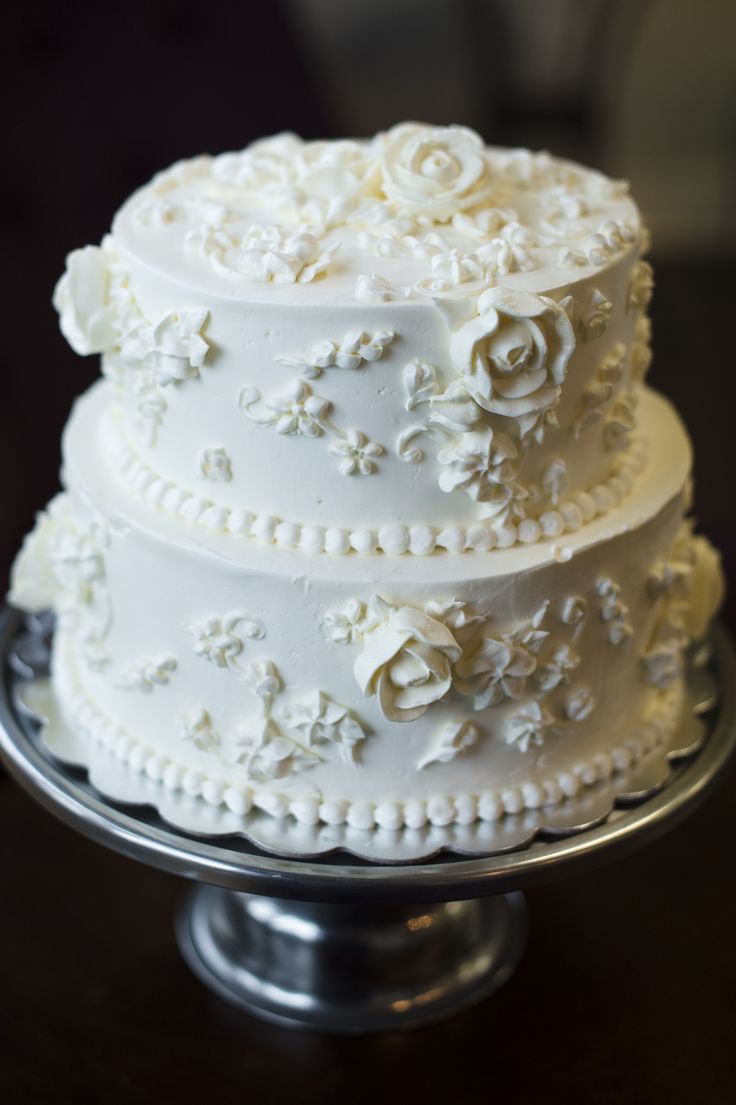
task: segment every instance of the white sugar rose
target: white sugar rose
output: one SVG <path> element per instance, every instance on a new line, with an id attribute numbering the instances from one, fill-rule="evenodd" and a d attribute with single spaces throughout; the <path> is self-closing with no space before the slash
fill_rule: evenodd
<path id="1" fill-rule="evenodd" d="M 115 310 L 109 299 L 110 273 L 107 254 L 101 247 L 88 246 L 72 251 L 66 258 L 66 269 L 56 285 L 53 296 L 53 304 L 60 316 L 60 328 L 72 348 L 80 355 L 106 352 L 115 345 Z"/>
<path id="2" fill-rule="evenodd" d="M 692 639 L 699 640 L 704 636 L 712 619 L 723 602 L 725 587 L 720 555 L 705 537 L 699 536 L 690 539 L 690 550 L 692 557 L 692 572 L 689 578 L 689 599 L 685 616 L 685 629 Z"/>
<path id="3" fill-rule="evenodd" d="M 386 607 L 390 612 L 386 620 L 365 635 L 363 651 L 354 664 L 354 675 L 365 696 L 377 695 L 382 714 L 391 721 L 408 722 L 422 716 L 431 704 L 442 698 L 450 688 L 452 681 L 451 666 L 460 658 L 462 651 L 450 630 L 443 623 L 416 609 L 407 606 L 399 608 Z"/>
<path id="4" fill-rule="evenodd" d="M 490 193 L 490 179 L 489 166 L 481 138 L 471 130 L 460 126 L 436 127 L 407 122 L 392 129 L 379 139 L 383 193 L 403 213 L 428 216 L 439 221 L 449 220 L 456 212 L 488 201 Z"/>
<path id="5" fill-rule="evenodd" d="M 461 327 L 451 338 L 451 354 L 453 366 L 460 375 L 466 389 L 478 404 L 491 413 L 523 419 L 538 415 L 556 405 L 575 344 L 572 324 L 564 309 L 552 299 L 523 291 L 495 287 L 483 293 L 478 300 L 478 316 Z"/>

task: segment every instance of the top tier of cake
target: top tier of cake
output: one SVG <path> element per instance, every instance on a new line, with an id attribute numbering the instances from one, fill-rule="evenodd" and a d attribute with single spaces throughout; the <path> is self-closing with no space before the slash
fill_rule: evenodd
<path id="1" fill-rule="evenodd" d="M 54 296 L 63 331 L 78 353 L 100 352 L 111 384 L 104 435 L 109 455 L 134 493 L 194 524 L 316 552 L 401 554 L 485 549 L 577 529 L 624 497 L 644 462 L 644 444 L 635 435 L 636 391 L 649 362 L 646 308 L 652 285 L 650 267 L 641 259 L 643 227 L 623 184 L 544 154 L 488 148 L 468 129 L 404 124 L 368 142 L 303 142 L 290 134 L 266 140 L 237 153 L 183 162 L 161 174 L 127 201 L 102 245 L 73 252 Z"/>

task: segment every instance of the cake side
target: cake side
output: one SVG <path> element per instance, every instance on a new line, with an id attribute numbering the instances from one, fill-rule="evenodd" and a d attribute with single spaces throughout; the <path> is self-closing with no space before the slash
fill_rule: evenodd
<path id="1" fill-rule="evenodd" d="M 651 288 L 651 271 L 639 258 L 643 241 L 638 212 L 619 183 L 548 156 L 488 149 L 462 128 L 401 127 L 368 143 L 302 143 L 292 138 L 261 143 L 240 154 L 183 163 L 155 179 L 124 205 L 103 248 L 73 253 L 57 294 L 63 329 L 80 351 L 104 351 L 105 372 L 115 382 L 120 463 L 133 489 L 193 523 L 313 552 L 343 553 L 461 551 L 532 541 L 578 528 L 621 498 L 643 459 L 630 449 L 638 390 L 648 359 L 644 310 Z M 268 227 L 317 240 L 326 263 L 299 266 L 284 244 L 265 233 Z M 443 190 L 432 176 L 441 161 L 449 174 Z"/>
<path id="2" fill-rule="evenodd" d="M 642 417 L 659 450 L 628 502 L 561 542 L 455 558 L 366 560 L 320 557 L 237 544 L 214 532 L 201 539 L 189 528 L 130 498 L 103 461 L 97 430 L 103 397 L 97 389 L 76 409 L 65 443 L 67 494 L 56 501 L 18 561 L 12 598 L 25 608 L 52 604 L 60 617 L 53 664 L 56 688 L 73 722 L 151 776 L 242 812 L 253 802 L 274 815 L 387 827 L 488 817 L 554 801 L 628 764 L 660 738 L 678 715 L 682 651 L 691 637 L 701 635 L 718 600 L 718 568 L 711 550 L 682 526 L 690 459 L 686 436 L 667 403 L 647 393 Z"/>

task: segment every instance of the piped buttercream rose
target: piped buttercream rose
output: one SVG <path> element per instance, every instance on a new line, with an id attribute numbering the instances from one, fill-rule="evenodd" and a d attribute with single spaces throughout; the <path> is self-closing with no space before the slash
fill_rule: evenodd
<path id="1" fill-rule="evenodd" d="M 555 406 L 559 399 L 569 360 L 575 347 L 573 327 L 564 309 L 552 299 L 525 291 L 496 287 L 483 292 L 478 301 L 478 315 L 459 329 L 451 338 L 451 354 L 453 366 L 460 375 L 465 388 L 478 405 L 491 413 L 529 421 Z"/>
<path id="2" fill-rule="evenodd" d="M 400 608 L 386 607 L 389 616 L 364 636 L 363 651 L 354 664 L 354 675 L 365 696 L 377 696 L 382 714 L 390 720 L 400 722 L 412 721 L 423 715 L 431 704 L 442 698 L 450 688 L 452 681 L 452 665 L 460 658 L 462 651 L 450 630 L 443 623 L 412 607 L 405 606 Z"/>
<path id="3" fill-rule="evenodd" d="M 88 246 L 72 251 L 67 257 L 65 271 L 57 283 L 53 295 L 53 304 L 59 314 L 61 330 L 74 351 L 81 355 L 106 352 L 115 345 L 115 309 L 109 298 L 110 284 L 110 273 L 107 253 L 102 247 Z"/>
<path id="4" fill-rule="evenodd" d="M 439 221 L 449 220 L 456 212 L 487 202 L 491 191 L 489 167 L 481 138 L 470 129 L 458 126 L 435 127 L 414 123 L 406 123 L 393 128 L 381 137 L 379 145 L 382 177 L 382 189 L 385 195 L 402 213 L 427 216 Z"/>

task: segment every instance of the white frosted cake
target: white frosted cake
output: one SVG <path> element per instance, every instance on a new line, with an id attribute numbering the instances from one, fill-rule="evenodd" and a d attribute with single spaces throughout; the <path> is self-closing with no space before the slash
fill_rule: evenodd
<path id="1" fill-rule="evenodd" d="M 56 611 L 52 682 L 68 723 L 162 785 L 243 814 L 254 806 L 277 817 L 385 829 L 490 819 L 562 801 L 646 756 L 675 726 L 683 698 L 683 650 L 704 633 L 722 594 L 718 557 L 686 520 L 691 455 L 687 436 L 671 405 L 643 385 L 650 357 L 646 310 L 653 283 L 640 216 L 623 183 L 545 154 L 487 147 L 468 129 L 404 124 L 370 141 L 307 142 L 282 134 L 235 153 L 180 162 L 128 199 L 101 245 L 71 252 L 54 298 L 65 337 L 79 354 L 102 354 L 102 378 L 76 404 L 63 439 L 63 491 L 40 517 L 15 564 L 11 601 L 23 609 Z"/>

